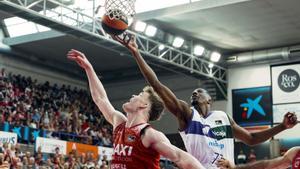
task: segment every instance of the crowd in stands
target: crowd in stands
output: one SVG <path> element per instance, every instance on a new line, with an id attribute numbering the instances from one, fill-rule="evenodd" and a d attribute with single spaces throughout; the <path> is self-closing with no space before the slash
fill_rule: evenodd
<path id="1" fill-rule="evenodd" d="M 89 151 L 85 154 L 78 154 L 75 150 L 71 152 L 67 155 L 63 155 L 58 152 L 60 151 L 56 151 L 52 154 L 43 154 L 40 149 L 35 153 L 33 154 L 28 151 L 23 153 L 19 145 L 19 144 L 14 145 L 10 145 L 6 143 L 0 146 L 0 169 L 10 169 L 8 168 L 15 169 L 109 169 L 110 162 L 107 159 L 107 155 L 100 156 L 96 159 L 92 157 L 92 155 Z"/>
<path id="2" fill-rule="evenodd" d="M 93 102 L 89 93 L 85 90 L 74 88 L 65 85 L 59 86 L 56 84 L 51 85 L 50 82 L 40 83 L 30 77 L 8 73 L 4 69 L 0 69 L 0 111 L 1 123 L 7 123 L 14 126 L 27 127 L 38 129 L 46 130 L 50 132 L 63 132 L 78 136 L 82 138 L 79 142 L 85 144 L 91 144 L 94 139 L 101 141 L 100 146 L 112 146 L 112 127 L 105 120 L 103 116 Z M 95 159 L 90 152 L 79 154 L 74 150 L 66 155 L 59 154 L 59 150 L 52 154 L 48 154 L 42 153 L 40 147 L 34 154 L 28 151 L 24 152 L 21 149 L 19 144 L 14 145 L 10 145 L 6 143 L 0 144 L 0 169 L 55 169 L 109 169 L 110 163 L 105 154 Z M 174 164 L 168 161 L 161 161 L 161 169 L 177 169 Z"/>
<path id="3" fill-rule="evenodd" d="M 95 139 L 100 140 L 100 145 L 107 146 L 111 146 L 112 142 L 112 128 L 105 120 L 91 99 L 89 93 L 85 90 L 74 88 L 65 85 L 59 86 L 56 84 L 51 85 L 48 81 L 44 83 L 38 83 L 37 80 L 27 77 L 6 72 L 5 69 L 1 69 L 0 74 L 0 107 L 1 123 L 7 122 L 11 125 L 18 126 L 30 126 L 28 127 L 52 131 L 57 131 L 69 133 L 82 137 L 81 143 L 90 144 Z"/>

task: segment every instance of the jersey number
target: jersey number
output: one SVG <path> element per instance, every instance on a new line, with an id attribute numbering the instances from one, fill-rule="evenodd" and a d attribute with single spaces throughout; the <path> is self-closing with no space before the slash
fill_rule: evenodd
<path id="1" fill-rule="evenodd" d="M 212 161 L 212 165 L 213 164 L 218 160 L 223 158 L 223 155 L 218 153 L 214 152 L 215 156 L 214 155 L 214 160 Z"/>

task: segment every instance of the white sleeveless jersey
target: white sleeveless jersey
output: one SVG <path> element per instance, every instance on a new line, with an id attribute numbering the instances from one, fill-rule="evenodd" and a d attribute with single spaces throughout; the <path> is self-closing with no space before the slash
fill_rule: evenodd
<path id="1" fill-rule="evenodd" d="M 182 138 L 188 153 L 192 154 L 196 158 L 201 162 L 204 167 L 208 169 L 217 169 L 216 163 L 219 159 L 224 158 L 234 163 L 234 143 L 231 125 L 228 117 L 226 113 L 222 111 L 215 111 L 209 112 L 208 116 L 205 118 L 200 115 L 196 109 L 191 108 L 193 112 L 192 114 L 192 118 L 189 122 L 187 128 L 183 131 L 179 132 Z"/>

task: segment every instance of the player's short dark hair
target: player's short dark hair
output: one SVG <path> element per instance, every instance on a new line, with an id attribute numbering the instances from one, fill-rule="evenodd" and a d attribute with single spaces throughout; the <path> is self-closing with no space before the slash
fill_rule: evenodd
<path id="1" fill-rule="evenodd" d="M 143 91 L 148 93 L 149 94 L 149 98 L 151 105 L 151 107 L 149 113 L 149 121 L 153 121 L 158 120 L 161 116 L 163 112 L 164 108 L 164 104 L 162 100 L 154 90 L 152 87 L 148 86 L 146 86 L 143 90 Z"/>

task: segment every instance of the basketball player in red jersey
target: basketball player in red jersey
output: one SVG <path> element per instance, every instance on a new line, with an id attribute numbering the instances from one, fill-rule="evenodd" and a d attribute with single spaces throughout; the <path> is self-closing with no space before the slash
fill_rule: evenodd
<path id="1" fill-rule="evenodd" d="M 111 104 L 108 98 L 105 90 L 102 84 L 98 78 L 91 64 L 83 53 L 73 49 L 68 52 L 67 56 L 69 59 L 74 61 L 85 70 L 88 78 L 91 93 L 93 100 L 103 114 L 106 120 L 113 125 L 113 135 L 114 151 L 111 169 L 159 169 L 159 165 L 160 155 L 164 156 L 177 164 L 180 168 L 187 169 L 200 169 L 204 168 L 195 158 L 171 144 L 164 134 L 152 128 L 148 123 L 148 121 L 158 120 L 164 108 L 163 103 L 151 87 L 147 87 L 138 95 L 133 95 L 131 99 L 123 105 L 123 110 L 127 113 L 127 117 L 120 112 L 116 110 Z"/>
<path id="2" fill-rule="evenodd" d="M 219 164 L 220 169 L 285 169 L 291 166 L 292 166 L 292 169 L 300 169 L 300 147 L 293 147 L 284 154 L 283 156 L 275 158 L 270 160 L 266 160 L 258 161 L 251 163 L 240 165 L 235 166 L 235 165 L 231 163 L 227 160 L 223 159 L 218 161 L 218 166 Z"/>

